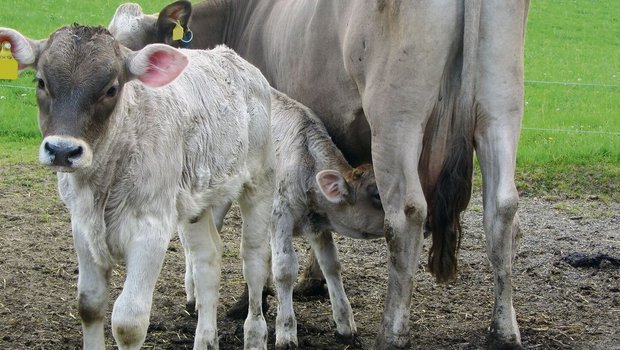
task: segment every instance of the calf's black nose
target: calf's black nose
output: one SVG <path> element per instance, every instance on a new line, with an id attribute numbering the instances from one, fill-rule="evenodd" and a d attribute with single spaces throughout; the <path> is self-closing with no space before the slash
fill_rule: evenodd
<path id="1" fill-rule="evenodd" d="M 57 145 L 46 141 L 44 147 L 47 153 L 51 156 L 53 164 L 59 166 L 72 166 L 72 161 L 79 157 L 83 154 L 83 147 L 78 145 Z"/>

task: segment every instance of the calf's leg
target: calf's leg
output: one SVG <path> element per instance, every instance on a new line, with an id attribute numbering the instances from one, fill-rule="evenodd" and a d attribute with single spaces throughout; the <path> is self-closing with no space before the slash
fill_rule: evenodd
<path id="1" fill-rule="evenodd" d="M 127 273 L 123 289 L 115 303 L 112 314 L 112 331 L 119 349 L 140 349 L 145 339 L 148 327 L 155 285 L 161 270 L 172 230 L 157 220 L 140 223 L 140 231 L 133 231 L 134 235 L 125 247 L 125 257 Z"/>
<path id="2" fill-rule="evenodd" d="M 275 330 L 276 336 L 275 349 L 291 349 L 296 348 L 298 343 L 297 336 L 297 324 L 294 312 L 292 296 L 293 294 L 293 286 L 297 276 L 299 266 L 297 257 L 293 245 L 293 232 L 295 223 L 293 217 L 289 208 L 276 197 L 274 204 L 272 219 L 272 233 L 271 237 L 272 257 L 272 272 L 278 300 L 278 304 Z"/>
<path id="3" fill-rule="evenodd" d="M 193 270 L 192 261 L 189 254 L 189 249 L 183 233 L 184 225 L 179 225 L 178 232 L 180 241 L 184 249 L 186 266 L 184 279 L 186 295 L 186 311 L 192 316 L 195 312 L 195 306 L 196 302 L 195 295 L 195 287 L 193 277 Z M 232 202 L 219 207 L 213 208 L 213 214 L 217 230 L 221 232 L 226 214 L 230 209 Z M 247 301 L 245 304 L 247 310 Z M 245 296 L 246 300 L 247 296 Z"/>
<path id="4" fill-rule="evenodd" d="M 327 282 L 332 308 L 333 316 L 337 329 L 337 333 L 341 339 L 348 343 L 353 343 L 357 332 L 350 303 L 344 290 L 341 273 L 341 266 L 338 258 L 337 249 L 334 243 L 330 232 L 323 232 L 318 234 L 312 233 L 306 235 L 316 255 L 318 263 L 323 271 Z"/>
<path id="5" fill-rule="evenodd" d="M 194 285 L 196 296 L 196 307 L 198 318 L 194 343 L 194 349 L 218 349 L 217 326 L 217 306 L 219 295 L 219 288 L 221 272 L 221 261 L 223 245 L 214 221 L 212 212 L 210 208 L 205 210 L 200 218 L 195 223 L 184 222 L 183 233 L 189 254 L 191 261 Z"/>
<path id="6" fill-rule="evenodd" d="M 108 292 L 109 268 L 104 268 L 95 263 L 90 252 L 86 241 L 81 232 L 74 230 L 74 242 L 78 258 L 79 271 L 78 282 L 78 309 L 82 324 L 83 334 L 83 348 L 88 349 L 101 350 L 105 349 L 104 332 L 104 320 L 106 312 L 108 300 Z"/>
<path id="7" fill-rule="evenodd" d="M 269 276 L 270 253 L 269 240 L 269 226 L 272 209 L 273 195 L 273 186 L 246 186 L 245 190 L 239 200 L 239 204 L 243 220 L 242 233 L 241 253 L 243 261 L 243 275 L 248 288 L 248 313 L 244 325 L 244 349 L 267 349 L 267 326 L 262 311 L 263 289 Z"/>

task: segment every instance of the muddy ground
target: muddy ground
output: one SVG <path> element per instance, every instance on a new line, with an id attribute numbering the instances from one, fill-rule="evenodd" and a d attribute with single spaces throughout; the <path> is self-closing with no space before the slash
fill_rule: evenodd
<path id="1" fill-rule="evenodd" d="M 539 199 L 530 197 L 521 199 L 519 213 L 524 235 L 514 270 L 515 303 L 524 347 L 530 349 L 620 349 L 620 267 L 615 264 L 620 256 L 620 204 L 607 203 L 595 197 L 578 200 Z M 81 331 L 76 304 L 77 263 L 72 243 L 68 214 L 56 195 L 55 176 L 33 166 L 2 166 L 0 174 L 0 349 L 72 349 L 81 347 Z M 492 278 L 485 251 L 485 241 L 481 226 L 482 204 L 477 193 L 464 217 L 465 234 L 460 254 L 460 273 L 457 281 L 448 285 L 437 285 L 426 271 L 416 273 L 411 315 L 412 343 L 415 349 L 484 349 L 492 308 Z M 380 322 L 386 283 L 386 249 L 383 240 L 357 241 L 346 238 L 337 238 L 343 269 L 344 283 L 353 307 L 363 349 L 371 349 Z M 184 268 L 182 248 L 174 238 L 155 292 L 151 324 L 144 348 L 175 349 L 191 348 L 196 320 L 184 312 L 183 272 Z M 225 248 L 219 314 L 220 349 L 242 349 L 242 322 L 225 318 L 223 313 L 239 294 L 243 285 L 238 254 L 240 219 L 236 210 L 229 214 L 223 234 Z M 334 331 L 329 302 L 326 298 L 295 303 L 298 322 L 300 349 L 346 349 L 333 336 Z M 121 267 L 112 274 L 110 308 L 122 285 L 123 271 Z M 272 349 L 275 302 L 271 297 L 267 321 L 271 330 L 269 342 Z M 562 258 L 575 257 L 593 257 L 592 261 L 580 260 L 587 266 L 573 267 Z M 297 246 L 301 261 L 305 259 L 307 246 L 300 242 Z M 113 349 L 113 341 L 108 324 L 106 328 L 107 344 Z"/>

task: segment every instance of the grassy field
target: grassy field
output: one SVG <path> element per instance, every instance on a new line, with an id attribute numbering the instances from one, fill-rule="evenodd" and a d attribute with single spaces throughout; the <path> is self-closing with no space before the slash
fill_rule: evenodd
<path id="1" fill-rule="evenodd" d="M 593 194 L 620 202 L 620 59 L 620 0 L 536 0 L 531 2 L 527 34 L 526 55 L 526 106 L 518 158 L 518 184 L 522 192 L 527 195 L 578 196 Z M 12 27 L 33 38 L 43 38 L 60 26 L 74 22 L 107 25 L 120 0 L 99 1 L 95 4 L 84 0 L 43 1 L 21 0 L 3 0 L 0 6 L 0 26 Z M 36 109 L 32 79 L 35 74 L 24 71 L 17 81 L 0 81 L 0 164 L 36 162 L 37 149 L 40 138 L 37 126 Z M 155 12 L 171 1 L 155 0 L 143 5 L 145 12 Z"/>

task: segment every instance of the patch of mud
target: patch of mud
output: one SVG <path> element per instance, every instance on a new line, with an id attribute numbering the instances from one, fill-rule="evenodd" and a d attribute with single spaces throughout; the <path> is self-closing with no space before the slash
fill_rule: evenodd
<path id="1" fill-rule="evenodd" d="M 519 213 L 523 234 L 520 251 L 514 266 L 514 302 L 524 347 L 530 349 L 620 349 L 620 270 L 609 258 L 601 258 L 596 268 L 572 267 L 566 256 L 601 257 L 617 257 L 620 250 L 620 205 L 589 200 L 551 202 L 534 198 L 521 198 Z M 54 176 L 25 165 L 0 169 L 0 198 L 0 349 L 81 349 L 81 330 L 76 304 L 77 262 L 73 248 L 68 214 L 58 199 Z M 464 219 L 465 232 L 459 257 L 460 271 L 456 282 L 438 286 L 425 270 L 424 258 L 415 277 L 411 314 L 412 348 L 429 349 L 484 349 L 493 305 L 493 291 L 491 269 L 486 257 L 480 194 L 475 194 Z M 387 253 L 383 240 L 361 241 L 337 237 L 345 286 L 352 305 L 363 349 L 372 349 L 381 316 L 387 278 L 385 264 Z M 182 249 L 176 237 L 172 242 L 155 292 L 151 322 L 144 349 L 192 349 L 196 319 L 186 314 L 183 286 L 184 261 Z M 235 207 L 228 216 L 222 236 L 225 244 L 218 323 L 221 349 L 242 349 L 243 321 L 225 319 L 224 313 L 243 289 L 239 249 L 240 215 Z M 348 347 L 337 342 L 328 298 L 295 302 L 300 349 L 344 349 Z M 124 271 L 120 268 L 113 273 L 109 311 L 122 286 Z M 276 307 L 274 297 L 268 297 L 271 306 L 266 316 L 270 328 L 269 343 L 272 349 Z M 296 247 L 302 264 L 307 254 L 307 244 L 298 241 Z M 107 346 L 113 346 L 108 313 L 106 332 Z M 425 240 L 425 256 L 431 240 Z"/>

